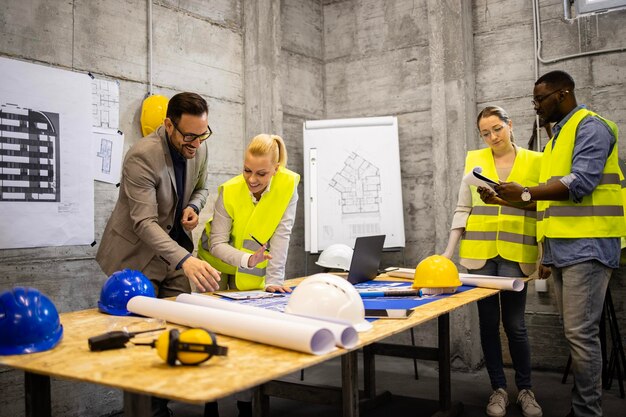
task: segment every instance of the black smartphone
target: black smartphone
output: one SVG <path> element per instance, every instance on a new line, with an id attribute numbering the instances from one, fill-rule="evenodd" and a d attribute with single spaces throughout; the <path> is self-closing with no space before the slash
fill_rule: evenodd
<path id="1" fill-rule="evenodd" d="M 409 317 L 415 311 L 411 309 L 365 309 L 365 318 L 378 318 L 401 319 L 405 319 Z"/>

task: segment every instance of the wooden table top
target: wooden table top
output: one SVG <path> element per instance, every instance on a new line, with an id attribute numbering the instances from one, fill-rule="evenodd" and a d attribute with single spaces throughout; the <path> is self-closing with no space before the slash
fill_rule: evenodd
<path id="1" fill-rule="evenodd" d="M 169 366 L 157 356 L 156 351 L 148 346 L 138 346 L 128 343 L 127 348 L 100 352 L 91 352 L 88 347 L 88 338 L 111 330 L 113 325 L 118 328 L 139 321 L 140 317 L 119 317 L 102 314 L 95 309 L 60 314 L 65 331 L 61 343 L 51 351 L 23 355 L 0 356 L 0 364 L 39 374 L 93 383 L 136 393 L 156 396 L 191 403 L 199 404 L 219 399 L 325 361 L 343 354 L 347 351 L 339 348 L 327 354 L 317 356 L 221 335 L 218 335 L 218 344 L 229 347 L 228 356 L 217 356 L 198 366 Z M 406 320 L 376 320 L 372 330 L 360 334 L 357 349 L 430 320 L 464 305 L 497 293 L 497 290 L 475 288 L 416 308 L 414 314 Z M 167 323 L 169 328 L 185 328 Z M 136 336 L 135 341 L 148 341 L 152 339 L 140 339 Z M 290 280 L 289 284 L 296 284 L 300 280 Z"/>

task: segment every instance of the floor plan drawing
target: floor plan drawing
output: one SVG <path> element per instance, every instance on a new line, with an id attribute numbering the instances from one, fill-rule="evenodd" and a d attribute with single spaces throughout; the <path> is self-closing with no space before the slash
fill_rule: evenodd
<path id="1" fill-rule="evenodd" d="M 92 105 L 93 127 L 115 129 L 119 129 L 119 86 L 117 82 L 100 79 L 92 79 Z"/>
<path id="2" fill-rule="evenodd" d="M 334 189 L 341 193 L 341 206 L 342 214 L 380 213 L 381 193 L 381 180 L 379 168 L 373 164 L 361 157 L 356 152 L 352 152 L 346 160 L 342 169 L 334 175 L 329 184 Z"/>
<path id="3" fill-rule="evenodd" d="M 0 57 L 0 152 L 0 221 L 0 249 L 28 248 L 54 246 L 87 245 L 94 242 L 94 164 L 91 154 L 93 143 L 91 106 L 92 80 L 87 74 Z"/>
<path id="4" fill-rule="evenodd" d="M 397 118 L 392 116 L 319 120 L 304 121 L 303 126 L 303 149 L 305 236 L 305 252 L 318 253 L 333 244 L 341 243 L 353 248 L 357 237 L 385 234 L 384 248 L 397 248 L 405 246 L 400 159 Z"/>
<path id="5" fill-rule="evenodd" d="M 105 138 L 100 138 L 100 149 L 97 153 L 98 158 L 100 158 L 102 162 L 101 161 L 100 171 L 105 174 L 111 174 L 111 168 L 113 148 L 113 141 Z"/>
<path id="6" fill-rule="evenodd" d="M 16 201 L 31 202 L 60 202 L 59 163 L 59 114 L 20 107 L 14 104 L 0 103 L 0 202 Z"/>

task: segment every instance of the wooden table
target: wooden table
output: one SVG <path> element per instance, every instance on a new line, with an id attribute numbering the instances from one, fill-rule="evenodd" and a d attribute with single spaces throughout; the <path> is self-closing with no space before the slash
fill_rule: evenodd
<path id="1" fill-rule="evenodd" d="M 165 364 L 150 347 L 129 345 L 126 349 L 97 352 L 89 352 L 87 338 L 108 331 L 112 325 L 136 322 L 138 317 L 115 317 L 102 314 L 95 309 L 60 314 L 65 333 L 62 342 L 52 350 L 24 355 L 0 356 L 0 364 L 23 370 L 25 374 L 26 416 L 31 417 L 47 417 L 51 416 L 50 395 L 50 376 L 98 384 L 124 390 L 124 416 L 150 416 L 150 396 L 156 396 L 189 403 L 201 404 L 219 399 L 256 386 L 255 414 L 260 415 L 269 395 L 278 394 L 272 393 L 273 381 L 289 374 L 342 355 L 342 399 L 344 416 L 357 416 L 359 412 L 357 360 L 357 350 L 435 318 L 439 318 L 439 345 L 436 356 L 440 366 L 440 409 L 450 409 L 450 378 L 448 313 L 462 306 L 494 294 L 499 291 L 477 288 L 418 307 L 410 318 L 403 320 L 377 320 L 370 331 L 359 334 L 359 344 L 352 350 L 339 349 L 324 355 L 312 355 L 225 336 L 218 335 L 218 343 L 229 347 L 228 357 L 214 357 L 200 366 L 192 367 L 181 366 L 171 367 Z"/>

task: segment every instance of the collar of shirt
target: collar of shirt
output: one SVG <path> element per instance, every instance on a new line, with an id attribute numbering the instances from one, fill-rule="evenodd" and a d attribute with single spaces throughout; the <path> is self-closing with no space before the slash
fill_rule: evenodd
<path id="1" fill-rule="evenodd" d="M 170 140 L 168 135 L 167 132 L 165 134 L 169 149 L 174 165 L 175 166 L 179 166 L 183 165 L 186 161 L 186 159 L 180 154 L 178 150 L 173 147 Z"/>
<path id="2" fill-rule="evenodd" d="M 587 107 L 583 104 L 580 104 L 569 113 L 560 121 L 556 124 L 554 126 L 552 129 L 553 137 L 554 138 L 553 143 L 555 142 L 557 138 L 560 131 L 564 125 L 577 111 Z"/>
<path id="3" fill-rule="evenodd" d="M 261 197 L 270 191 L 271 184 L 273 179 L 273 177 L 272 177 L 265 190 L 262 192 Z M 254 204 L 257 204 L 258 202 L 258 201 L 252 192 L 249 192 L 250 195 Z"/>

